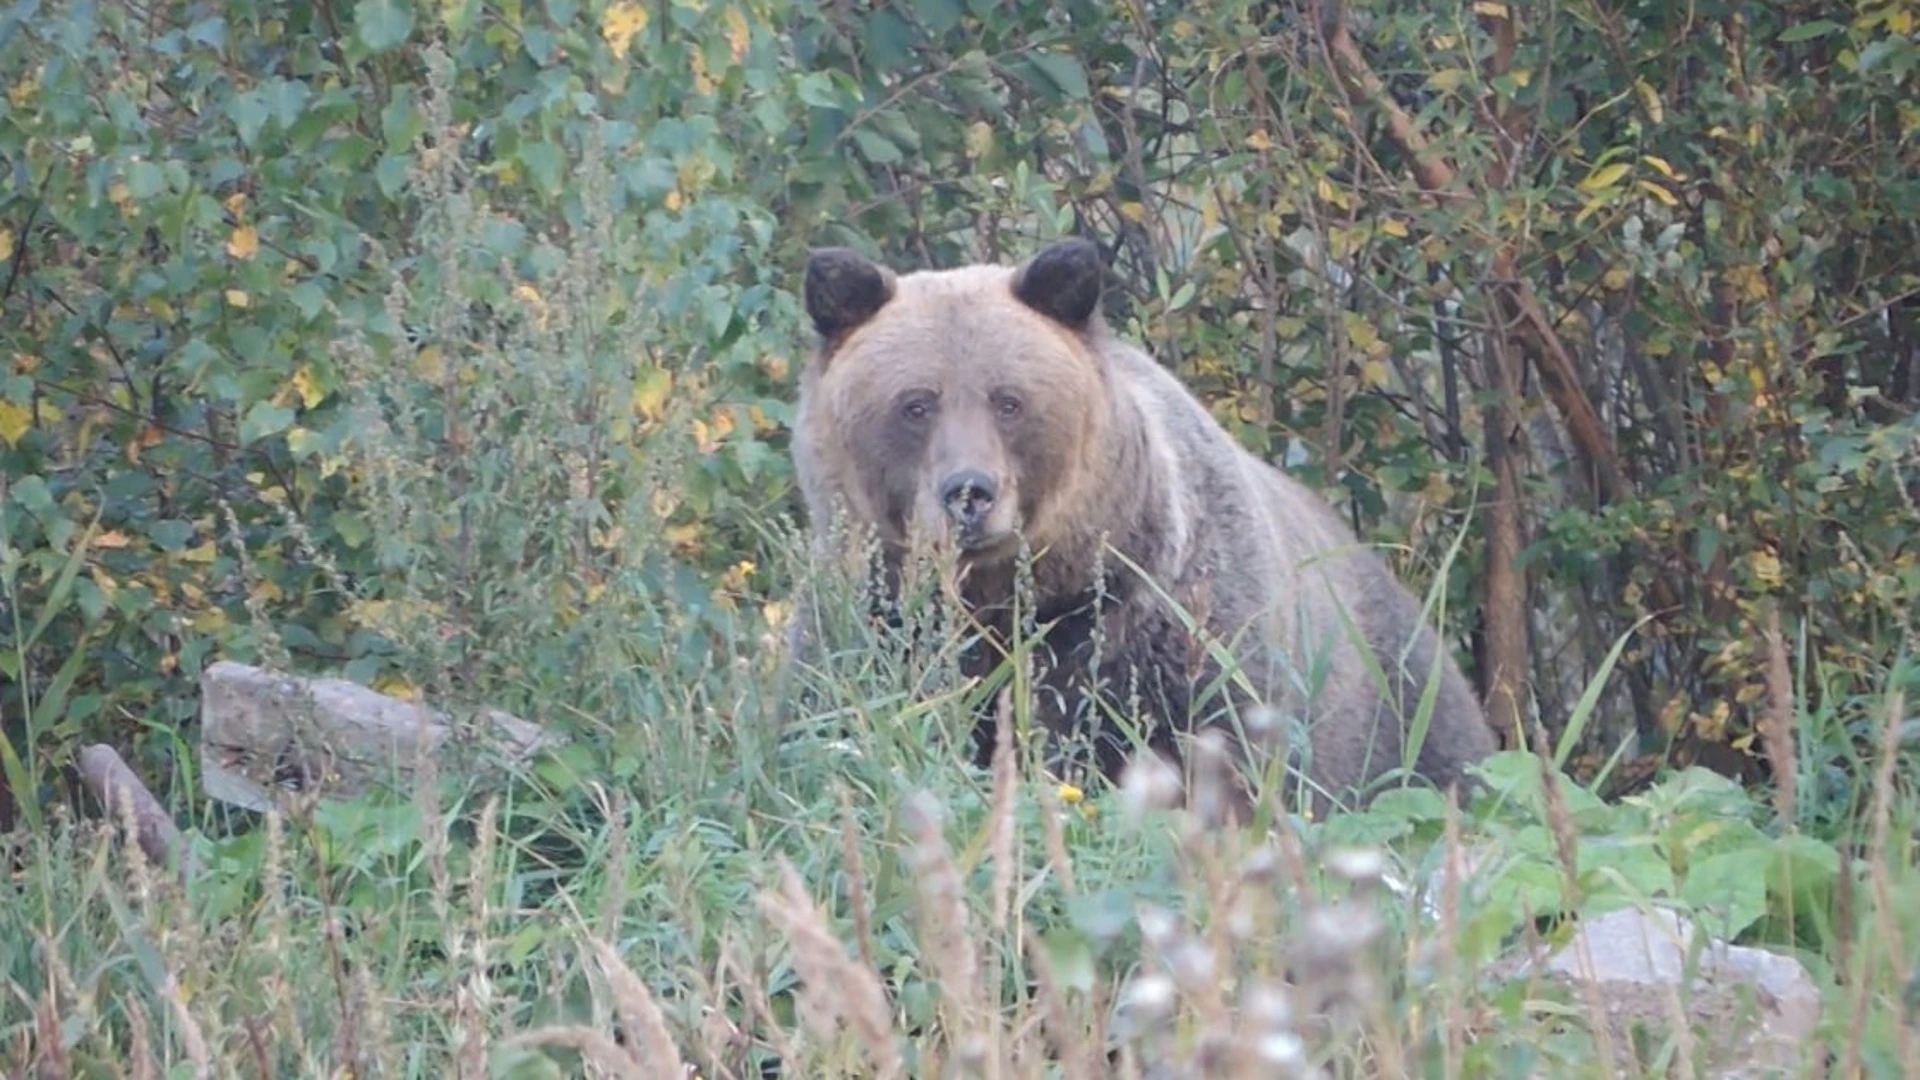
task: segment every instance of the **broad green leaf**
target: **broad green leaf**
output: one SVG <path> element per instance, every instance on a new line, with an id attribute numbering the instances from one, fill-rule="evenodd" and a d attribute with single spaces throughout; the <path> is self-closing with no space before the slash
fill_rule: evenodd
<path id="1" fill-rule="evenodd" d="M 1785 43 L 1797 43 L 1839 32 L 1845 29 L 1841 24 L 1830 20 L 1816 19 L 1794 25 L 1781 33 L 1778 40 Z"/>
<path id="2" fill-rule="evenodd" d="M 381 53 L 397 47 L 405 41 L 412 31 L 414 15 L 411 0 L 357 0 L 354 8 L 355 26 L 361 41 L 374 53 Z"/>

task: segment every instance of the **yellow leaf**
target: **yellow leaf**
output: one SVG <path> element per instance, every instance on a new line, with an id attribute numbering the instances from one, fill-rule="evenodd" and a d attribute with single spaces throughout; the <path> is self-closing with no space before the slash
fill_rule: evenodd
<path id="1" fill-rule="evenodd" d="M 241 260 L 248 260 L 254 257 L 259 247 L 259 240 L 256 229 L 251 225 L 241 225 L 232 231 L 226 245 L 226 250 L 231 257 Z"/>
<path id="2" fill-rule="evenodd" d="M 1384 234 L 1398 238 L 1405 238 L 1409 236 L 1409 231 L 1406 225 L 1397 219 L 1391 218 L 1386 218 L 1381 220 L 1379 227 L 1379 231 Z"/>
<path id="3" fill-rule="evenodd" d="M 1616 264 L 1608 269 L 1603 275 L 1602 279 L 1604 286 L 1610 290 L 1617 290 L 1622 288 L 1631 281 L 1632 274 L 1626 267 Z"/>
<path id="4" fill-rule="evenodd" d="M 1275 145 L 1272 139 L 1265 130 L 1257 130 L 1246 138 L 1247 145 L 1254 149 L 1264 151 L 1272 149 Z"/>
<path id="5" fill-rule="evenodd" d="M 194 563 L 209 564 L 213 562 L 216 554 L 216 546 L 214 540 L 209 540 L 198 546 L 182 551 L 180 557 L 183 561 Z"/>
<path id="6" fill-rule="evenodd" d="M 1761 583 L 1770 587 L 1776 587 L 1781 584 L 1783 576 L 1782 566 L 1776 555 L 1769 549 L 1763 549 L 1753 553 L 1748 560 L 1755 576 Z"/>
<path id="7" fill-rule="evenodd" d="M 991 152 L 994 146 L 995 138 L 992 127 L 983 121 L 976 121 L 968 127 L 964 141 L 965 154 L 971 159 L 977 159 L 985 156 Z"/>
<path id="8" fill-rule="evenodd" d="M 129 546 L 131 540 L 124 532 L 117 530 L 110 530 L 97 535 L 92 541 L 92 546 L 105 549 L 122 549 Z"/>
<path id="9" fill-rule="evenodd" d="M 33 419 L 32 411 L 27 407 L 6 399 L 0 399 L 0 437 L 11 447 L 17 446 L 19 440 L 32 425 Z"/>
<path id="10" fill-rule="evenodd" d="M 1428 76 L 1427 83 L 1434 89 L 1444 92 L 1450 92 L 1456 90 L 1467 81 L 1468 75 L 1467 70 L 1456 68 L 1451 68 L 1433 72 Z"/>
<path id="11" fill-rule="evenodd" d="M 1147 213 L 1144 203 L 1128 201 L 1122 203 L 1120 209 L 1123 215 L 1136 224 L 1145 224 Z"/>
<path id="12" fill-rule="evenodd" d="M 725 13 L 726 34 L 730 47 L 733 61 L 737 64 L 744 60 L 749 46 L 751 37 L 750 28 L 744 15 L 738 8 L 729 7 Z"/>
<path id="13" fill-rule="evenodd" d="M 414 368 L 417 375 L 424 380 L 435 383 L 443 381 L 445 371 L 444 356 L 438 345 L 428 344 L 417 351 L 414 358 Z"/>
<path id="14" fill-rule="evenodd" d="M 250 295 L 243 290 L 235 289 L 227 289 L 224 294 L 224 298 L 230 306 L 243 309 L 250 306 Z"/>
<path id="15" fill-rule="evenodd" d="M 1083 802 L 1085 795 L 1082 789 L 1072 784 L 1063 782 L 1058 786 L 1057 793 L 1062 802 L 1069 804 L 1077 804 Z"/>
<path id="16" fill-rule="evenodd" d="M 1672 182 L 1680 182 L 1681 178 L 1669 162 L 1657 155 L 1648 154 L 1642 155 L 1642 159 Z"/>
<path id="17" fill-rule="evenodd" d="M 1662 203 L 1670 207 L 1677 206 L 1678 202 L 1677 198 L 1663 186 L 1648 180 L 1638 180 L 1637 185 Z"/>
<path id="18" fill-rule="evenodd" d="M 14 251 L 15 234 L 11 228 L 0 227 L 0 260 L 10 259 Z"/>
<path id="19" fill-rule="evenodd" d="M 326 391 L 319 385 L 312 372 L 310 365 L 302 365 L 292 377 L 292 385 L 300 397 L 304 406 L 309 409 L 314 408 L 326 398 Z"/>
<path id="20" fill-rule="evenodd" d="M 666 404 L 672 388 L 672 373 L 666 369 L 657 367 L 647 367 L 636 382 L 632 397 L 632 406 L 645 420 L 658 421 L 663 418 Z"/>
<path id="21" fill-rule="evenodd" d="M 1886 26 L 1893 35 L 1900 37 L 1906 37 L 1912 33 L 1915 25 L 1915 13 L 1909 6 L 1887 9 Z"/>
<path id="22" fill-rule="evenodd" d="M 684 200 L 682 194 L 677 190 L 667 192 L 664 199 L 664 203 L 667 209 L 672 212 L 677 212 L 683 204 Z"/>
<path id="23" fill-rule="evenodd" d="M 767 376 L 777 382 L 783 382 L 787 379 L 790 372 L 791 362 L 786 355 L 779 353 L 774 353 L 766 356 L 760 361 L 760 366 Z"/>
<path id="24" fill-rule="evenodd" d="M 664 528 L 663 534 L 672 548 L 681 553 L 685 553 L 698 547 L 701 532 L 699 524 L 690 523 Z"/>
<path id="25" fill-rule="evenodd" d="M 1654 89 L 1652 84 L 1643 79 L 1634 79 L 1633 90 L 1640 95 L 1640 106 L 1647 110 L 1647 118 L 1657 124 L 1666 119 L 1667 113 L 1666 105 L 1660 101 L 1660 92 Z"/>
<path id="26" fill-rule="evenodd" d="M 1370 350 L 1379 339 L 1379 333 L 1363 316 L 1351 311 L 1342 312 L 1344 327 L 1351 343 L 1356 348 L 1363 351 Z"/>
<path id="27" fill-rule="evenodd" d="M 1377 389 L 1385 386 L 1389 380 L 1390 368 L 1384 360 L 1370 359 L 1361 364 L 1361 382 L 1364 387 L 1370 389 Z"/>
<path id="28" fill-rule="evenodd" d="M 403 677 L 396 674 L 385 674 L 373 680 L 372 689 L 384 694 L 404 700 L 418 700 L 421 692 Z"/>
<path id="29" fill-rule="evenodd" d="M 1492 0 L 1476 0 L 1473 6 L 1474 12 L 1480 15 L 1497 18 L 1504 18 L 1509 17 L 1509 11 L 1506 4 Z"/>
<path id="30" fill-rule="evenodd" d="M 1630 164 L 1615 162 L 1594 170 L 1577 185 L 1581 191 L 1592 192 L 1612 186 L 1630 171 Z"/>
<path id="31" fill-rule="evenodd" d="M 620 59 L 626 59 L 633 37 L 645 29 L 650 18 L 646 7 L 631 0 L 619 0 L 608 6 L 601 18 L 601 32 L 616 57 Z"/>
<path id="32" fill-rule="evenodd" d="M 679 504 L 679 499 L 677 494 L 669 488 L 663 487 L 654 490 L 650 498 L 650 505 L 656 517 L 663 520 L 671 516 Z"/>
<path id="33" fill-rule="evenodd" d="M 1573 224 L 1578 226 L 1593 214 L 1604 208 L 1607 201 L 1606 195 L 1604 193 L 1587 201 L 1574 217 Z"/>
<path id="34" fill-rule="evenodd" d="M 38 74 L 31 74 L 9 87 L 7 93 L 9 101 L 15 108 L 20 109 L 24 108 L 39 86 Z"/>

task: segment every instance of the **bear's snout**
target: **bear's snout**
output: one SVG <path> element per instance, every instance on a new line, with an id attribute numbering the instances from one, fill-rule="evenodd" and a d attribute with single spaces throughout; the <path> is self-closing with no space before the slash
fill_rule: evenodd
<path id="1" fill-rule="evenodd" d="M 955 527 L 959 529 L 963 539 L 977 535 L 986 522 L 998 495 L 998 484 L 992 476 L 979 469 L 961 469 L 949 474 L 940 482 L 939 491 L 942 506 Z"/>

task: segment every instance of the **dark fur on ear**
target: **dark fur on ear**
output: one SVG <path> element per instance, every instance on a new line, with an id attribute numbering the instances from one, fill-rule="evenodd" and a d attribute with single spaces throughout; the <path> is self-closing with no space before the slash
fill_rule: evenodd
<path id="1" fill-rule="evenodd" d="M 1015 275 L 1012 286 L 1015 297 L 1031 308 L 1075 330 L 1083 329 L 1098 312 L 1102 293 L 1104 267 L 1098 246 L 1084 238 L 1070 238 L 1052 244 L 1034 256 Z"/>
<path id="2" fill-rule="evenodd" d="M 894 296 L 895 278 L 892 272 L 849 248 L 818 248 L 810 254 L 804 277 L 804 300 L 807 312 L 818 332 L 829 341 L 864 323 Z"/>

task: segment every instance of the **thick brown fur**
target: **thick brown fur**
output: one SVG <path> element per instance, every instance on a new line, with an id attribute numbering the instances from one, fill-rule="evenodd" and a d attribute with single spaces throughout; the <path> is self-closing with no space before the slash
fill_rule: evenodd
<path id="1" fill-rule="evenodd" d="M 984 265 L 898 275 L 842 248 L 813 253 L 804 298 L 821 343 L 801 376 L 792 452 L 817 546 L 836 512 L 877 534 L 892 568 L 915 540 L 933 540 L 958 566 L 961 598 L 991 639 L 1006 637 L 1020 537 L 1032 553 L 1032 603 L 1045 638 L 1034 706 L 1050 732 L 1092 734 L 1099 770 L 1113 778 L 1131 748 L 1083 691 L 1095 684 L 1109 709 L 1140 705 L 1149 745 L 1174 752 L 1174 733 L 1266 706 L 1307 733 L 1290 746 L 1322 812 L 1401 763 L 1405 731 L 1437 662 L 1440 685 L 1413 772 L 1443 787 L 1465 780 L 1464 768 L 1494 750 L 1492 732 L 1470 687 L 1410 593 L 1315 493 L 1242 448 L 1170 372 L 1110 331 L 1098 311 L 1103 267 L 1093 244 L 1072 239 L 1054 244 L 1018 268 Z M 792 664 L 811 648 L 802 618 L 789 641 Z M 1232 655 L 1241 678 L 1221 679 L 1218 651 Z M 1380 674 L 1354 648 L 1356 631 L 1371 646 Z M 1191 635 L 1168 597 L 1200 624 Z"/>

